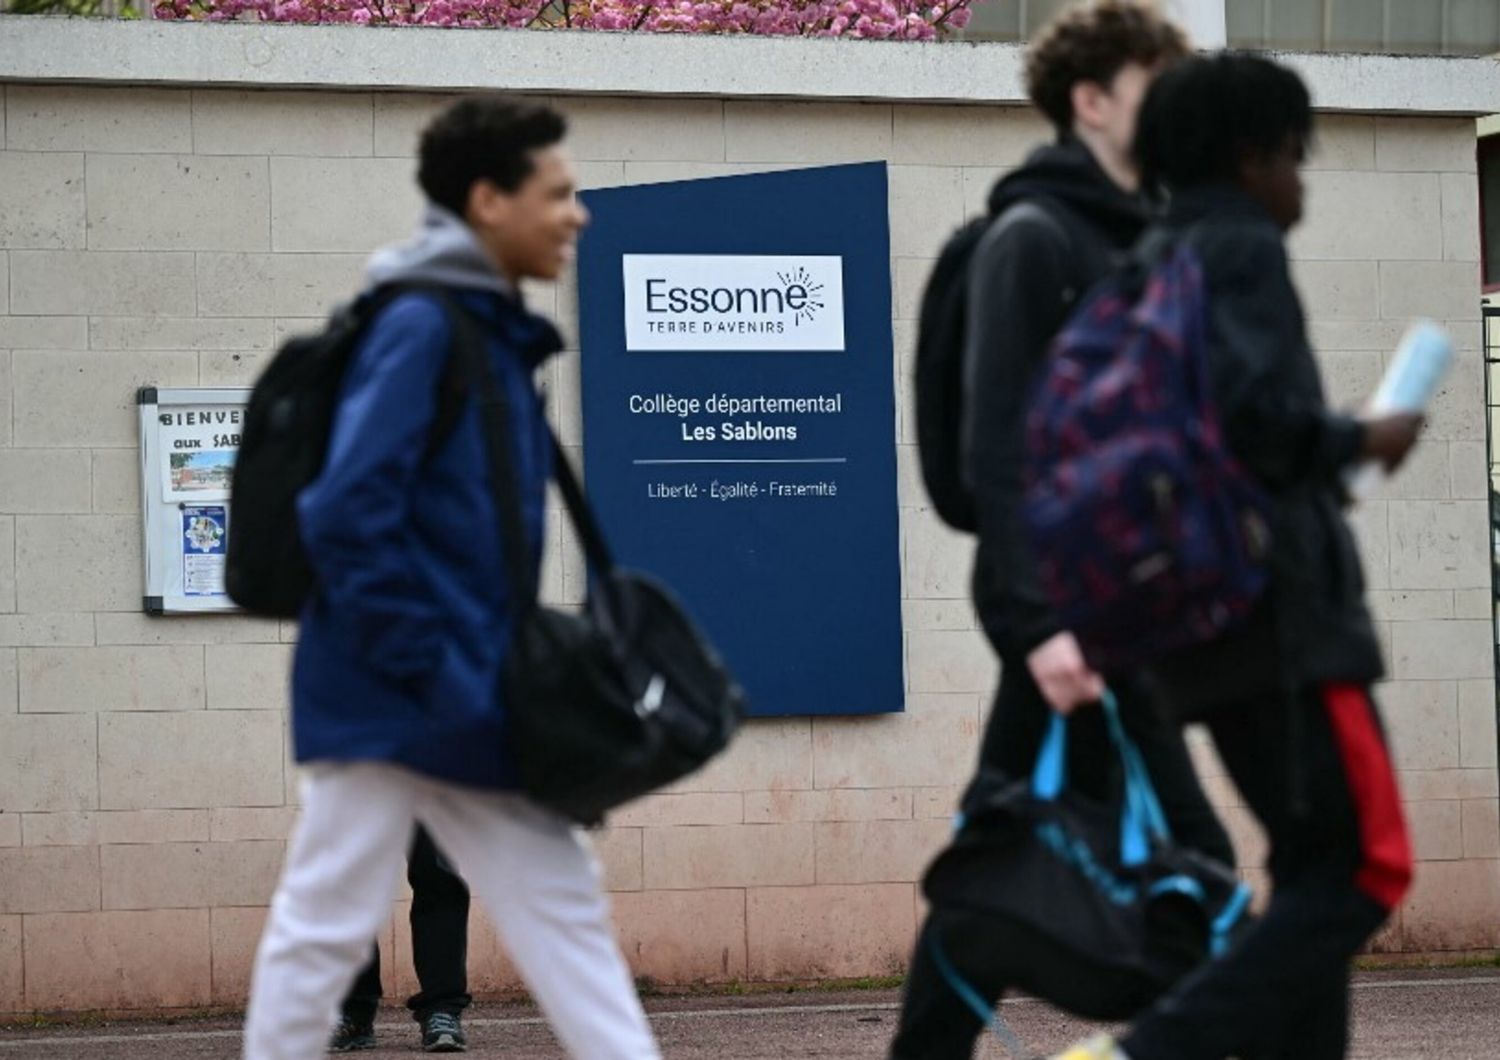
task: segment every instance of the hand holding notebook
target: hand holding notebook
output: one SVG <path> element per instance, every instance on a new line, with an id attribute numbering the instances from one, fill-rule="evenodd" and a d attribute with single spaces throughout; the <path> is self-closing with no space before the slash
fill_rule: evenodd
<path id="1" fill-rule="evenodd" d="M 1405 424 L 1390 424 L 1387 418 L 1399 414 L 1418 415 L 1426 409 L 1452 362 L 1453 344 L 1447 333 L 1431 321 L 1419 320 L 1409 328 L 1366 411 L 1366 418 L 1372 432 L 1390 425 L 1394 433 L 1403 431 Z M 1354 467 L 1346 475 L 1346 487 L 1351 498 L 1356 501 L 1366 499 L 1387 475 L 1380 459 L 1372 458 Z M 1376 444 L 1369 455 L 1376 458 L 1382 452 L 1382 445 Z M 1379 436 L 1368 440 L 1379 444 Z"/>

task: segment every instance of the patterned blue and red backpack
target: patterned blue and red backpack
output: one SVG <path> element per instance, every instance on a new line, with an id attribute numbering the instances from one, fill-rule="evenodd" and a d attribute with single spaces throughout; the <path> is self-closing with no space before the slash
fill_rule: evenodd
<path id="1" fill-rule="evenodd" d="M 1104 669 L 1139 666 L 1183 647 L 1215 639 L 1247 617 L 1266 586 L 1267 497 L 1227 449 L 1210 390 L 1206 360 L 1206 298 L 1201 264 L 1191 248 L 1179 243 L 1149 268 L 1131 268 L 1097 286 L 1055 339 L 1032 398 L 1026 428 L 1023 517 L 1045 590 L 1092 665 Z"/>

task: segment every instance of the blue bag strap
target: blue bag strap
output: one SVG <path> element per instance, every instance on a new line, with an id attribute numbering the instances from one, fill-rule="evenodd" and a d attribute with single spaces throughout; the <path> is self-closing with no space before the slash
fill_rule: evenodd
<path id="1" fill-rule="evenodd" d="M 1126 783 L 1134 789 L 1141 806 L 1146 826 L 1152 835 L 1161 840 L 1171 840 L 1171 832 L 1142 755 L 1133 742 L 1129 742 L 1123 752 L 1127 762 L 1126 771 Z"/>
<path id="2" fill-rule="evenodd" d="M 1168 841 L 1171 837 L 1168 825 L 1141 753 L 1125 731 L 1120 715 L 1118 702 L 1112 691 L 1106 690 L 1101 701 L 1110 734 L 1123 764 L 1126 808 L 1122 818 L 1122 862 L 1127 865 L 1138 865 L 1148 860 L 1151 840 Z"/>
<path id="3" fill-rule="evenodd" d="M 1171 838 L 1165 815 L 1139 750 L 1126 732 L 1120 717 L 1118 700 L 1111 690 L 1105 689 L 1100 705 L 1105 714 L 1109 734 L 1122 763 L 1124 779 L 1124 804 L 1121 817 L 1121 859 L 1123 864 L 1130 866 L 1143 864 L 1148 859 L 1153 839 L 1163 841 Z M 1039 801 L 1054 801 L 1067 786 L 1067 717 L 1053 714 L 1038 754 L 1032 777 L 1032 793 Z"/>
<path id="4" fill-rule="evenodd" d="M 1144 865 L 1149 859 L 1151 847 L 1150 832 L 1147 823 L 1147 816 L 1141 804 L 1138 790 L 1133 787 L 1127 770 L 1125 786 L 1125 804 L 1121 814 L 1120 831 L 1120 852 L 1121 864 L 1128 867 Z"/>
<path id="5" fill-rule="evenodd" d="M 1106 689 L 1101 700 L 1112 740 L 1123 763 L 1127 798 L 1135 800 L 1143 817 L 1146 828 L 1155 838 L 1170 839 L 1170 830 L 1143 757 L 1137 746 L 1125 731 L 1117 699 L 1112 691 Z"/>
<path id="6" fill-rule="evenodd" d="M 1054 713 L 1039 751 L 1032 779 L 1032 792 L 1034 797 L 1043 801 L 1054 801 L 1067 785 L 1067 718 Z"/>
<path id="7" fill-rule="evenodd" d="M 1248 884 L 1241 881 L 1236 887 L 1232 896 L 1212 923 L 1210 952 L 1212 957 L 1220 957 L 1228 950 L 1230 935 L 1248 911 L 1252 898 L 1252 891 Z"/>
<path id="8" fill-rule="evenodd" d="M 929 930 L 926 934 L 929 951 L 941 975 L 962 1001 L 1002 1043 L 1012 1056 L 1021 1060 L 1031 1055 L 1000 1016 L 998 1010 L 986 1002 L 976 989 L 963 978 L 947 957 L 934 933 Z"/>

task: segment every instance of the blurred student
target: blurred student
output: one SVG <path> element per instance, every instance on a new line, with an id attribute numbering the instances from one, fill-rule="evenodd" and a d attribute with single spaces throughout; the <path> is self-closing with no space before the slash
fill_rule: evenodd
<path id="1" fill-rule="evenodd" d="M 1167 703 L 1180 719 L 1205 721 L 1225 766 L 1269 837 L 1273 895 L 1264 915 L 1236 949 L 1188 977 L 1137 1020 L 1118 1041 L 1104 1036 L 1061 1054 L 1063 1060 L 1337 1060 L 1347 1048 L 1350 961 L 1400 901 L 1411 881 L 1412 857 L 1392 765 L 1370 688 L 1384 674 L 1381 654 L 1365 600 L 1360 559 L 1343 513 L 1345 472 L 1368 460 L 1396 469 L 1416 443 L 1421 423 L 1417 416 L 1350 417 L 1328 409 L 1288 265 L 1285 235 L 1303 216 L 1302 166 L 1313 135 L 1309 92 L 1294 72 L 1262 57 L 1227 53 L 1187 60 L 1157 79 L 1142 110 L 1135 146 L 1146 186 L 1171 195 L 1166 219 L 1146 237 L 1140 252 L 1149 258 L 1185 242 L 1201 261 L 1207 297 L 1207 359 L 1211 385 L 1230 450 L 1271 496 L 1270 586 L 1252 621 L 1225 638 L 1172 658 L 1157 670 Z M 1060 709 L 1079 707 L 1087 697 L 1073 696 Z"/>

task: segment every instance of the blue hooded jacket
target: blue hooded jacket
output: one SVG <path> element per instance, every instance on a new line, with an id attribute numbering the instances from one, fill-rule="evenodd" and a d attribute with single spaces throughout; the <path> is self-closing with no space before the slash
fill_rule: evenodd
<path id="1" fill-rule="evenodd" d="M 324 469 L 297 501 L 302 539 L 318 580 L 318 590 L 303 612 L 293 676 L 293 732 L 296 761 L 384 761 L 442 780 L 491 789 L 515 788 L 515 764 L 506 742 L 505 707 L 500 677 L 515 622 L 502 556 L 501 525 L 491 493 L 490 467 L 477 405 L 469 398 L 454 430 L 432 453 L 427 450 L 454 331 L 441 305 L 430 295 L 413 292 L 389 301 L 368 326 L 343 385 Z M 531 372 L 562 344 L 550 322 L 529 313 L 495 269 L 467 225 L 452 214 L 432 206 L 415 241 L 376 254 L 367 275 L 371 287 L 397 282 L 441 284 L 478 317 L 489 337 L 489 352 L 512 409 L 511 442 L 526 527 L 539 569 L 552 450 Z"/>

